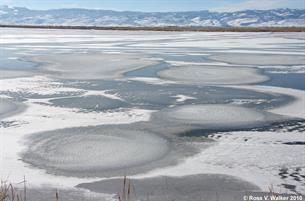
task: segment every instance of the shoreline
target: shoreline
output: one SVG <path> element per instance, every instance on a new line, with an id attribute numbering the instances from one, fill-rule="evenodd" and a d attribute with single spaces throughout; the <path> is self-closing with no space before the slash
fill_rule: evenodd
<path id="1" fill-rule="evenodd" d="M 186 26 L 188 27 L 180 26 L 168 26 L 152 27 L 148 27 L 114 26 L 72 26 L 50 25 L 12 25 L 0 24 L 0 28 L 27 28 L 34 29 L 32 28 L 39 29 L 66 29 L 87 30 L 120 31 L 149 31 L 172 32 L 305 32 L 305 27 L 198 27 Z"/>

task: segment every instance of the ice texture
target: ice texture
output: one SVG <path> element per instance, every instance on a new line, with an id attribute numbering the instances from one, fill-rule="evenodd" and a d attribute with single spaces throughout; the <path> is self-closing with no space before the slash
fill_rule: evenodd
<path id="1" fill-rule="evenodd" d="M 42 62 L 46 63 L 43 67 L 47 72 L 53 76 L 60 78 L 71 79 L 111 79 L 121 77 L 126 72 L 137 69 L 156 64 L 156 61 L 150 60 L 142 55 L 124 54 L 101 54 L 93 53 L 91 54 L 66 54 L 46 56 L 41 56 L 34 59 L 38 62 Z"/>
<path id="2" fill-rule="evenodd" d="M 105 128 L 99 129 L 92 127 L 85 128 L 75 128 L 63 130 L 57 130 L 39 134 L 32 136 L 29 141 L 30 145 L 23 158 L 26 161 L 39 167 L 43 167 L 58 172 L 62 171 L 67 174 L 71 173 L 92 174 L 99 174 L 103 173 L 123 170 L 127 168 L 139 166 L 162 158 L 168 151 L 167 141 L 150 132 L 131 130 L 125 130 L 113 128 L 109 129 Z"/>
<path id="3" fill-rule="evenodd" d="M 267 113 L 253 109 L 238 106 L 234 105 L 224 104 L 206 104 L 202 105 L 187 105 L 176 107 L 162 111 L 158 114 L 156 114 L 156 118 L 160 118 L 167 119 L 181 122 L 187 124 L 195 124 L 202 125 L 208 129 L 230 129 L 247 127 L 251 127 L 257 125 L 266 123 L 273 120 L 272 119 L 276 119 L 277 117 Z"/>
<path id="4" fill-rule="evenodd" d="M 207 85 L 240 84 L 245 84 L 256 83 L 265 81 L 269 78 L 260 74 L 258 70 L 253 68 L 237 67 L 215 66 L 186 66 L 182 67 L 175 67 L 159 72 L 159 75 L 161 78 L 188 84 L 202 84 Z"/>
<path id="5" fill-rule="evenodd" d="M 123 107 L 127 107 L 128 105 L 127 103 L 120 100 L 108 98 L 108 97 L 92 95 L 92 96 L 73 97 L 54 99 L 50 100 L 49 102 L 53 103 L 54 106 L 57 106 L 69 108 L 78 108 L 86 110 L 97 111 L 107 110 L 120 108 Z"/>
<path id="6" fill-rule="evenodd" d="M 300 145 L 286 145 L 285 142 L 298 141 L 304 141 L 304 131 L 298 131 L 293 129 L 301 125 L 297 123 L 293 126 L 284 127 L 280 125 L 283 129 L 276 129 L 272 131 L 251 131 L 229 132 L 215 134 L 212 138 L 217 141 L 211 147 L 202 149 L 201 153 L 188 159 L 184 162 L 174 167 L 170 167 L 159 170 L 154 170 L 147 174 L 141 176 L 145 177 L 149 177 L 161 175 L 168 175 L 177 176 L 202 173 L 211 174 L 228 174 L 242 178 L 259 186 L 263 191 L 267 191 L 271 184 L 276 192 L 295 192 L 294 190 L 290 191 L 283 188 L 283 184 L 288 184 L 295 186 L 295 190 L 300 193 L 304 194 L 305 190 L 302 178 L 305 172 L 303 155 L 304 151 L 304 146 Z M 301 126 L 304 130 L 304 121 Z"/>
<path id="7" fill-rule="evenodd" d="M 287 119 L 283 115 L 299 119 L 305 117 L 304 91 L 277 87 L 250 85 L 265 80 L 264 71 L 281 70 L 290 73 L 304 73 L 304 33 L 227 33 L 116 31 L 26 29 L 4 29 L 0 30 L 2 38 L 1 51 L 10 50 L 12 55 L 1 55 L 10 62 L 2 62 L 2 72 L 14 69 L 14 73 L 6 72 L 0 75 L 0 97 L 23 102 L 28 108 L 21 113 L 5 117 L 0 122 L 0 177 L 18 184 L 25 174 L 31 185 L 53 185 L 57 188 L 77 186 L 77 184 L 102 179 L 95 176 L 106 176 L 106 169 L 110 167 L 115 173 L 130 175 L 128 169 L 133 170 L 132 175 L 136 177 L 161 176 L 177 176 L 199 174 L 230 174 L 254 183 L 265 190 L 272 184 L 280 188 L 283 183 L 295 185 L 298 192 L 305 192 L 303 184 L 295 180 L 305 175 L 303 155 L 304 127 L 300 122 L 295 123 L 299 130 L 288 125 L 279 125 L 283 130 L 265 130 L 269 121 Z M 105 111 L 96 109 L 100 106 L 95 104 L 96 100 L 128 102 L 128 108 Z M 181 132 L 204 127 L 215 129 L 204 132 L 202 136 L 180 136 Z M 200 152 L 195 155 L 180 148 L 186 144 L 194 148 L 200 148 Z M 170 76 L 178 77 L 159 78 L 156 74 L 159 69 L 172 72 Z M 26 158 L 31 165 L 21 160 L 20 154 L 27 150 L 32 153 Z M 99 129 L 100 132 L 86 131 L 96 126 L 111 126 L 111 129 Z M 36 68 L 16 61 L 34 61 L 38 61 Z M 65 103 L 62 108 L 51 104 L 52 100 L 60 100 Z M 225 59 L 232 56 L 232 61 L 227 60 L 220 62 L 212 58 L 223 55 Z M 139 68 L 141 72 L 130 77 L 128 73 Z M 105 153 L 104 147 L 111 151 L 119 151 L 118 155 Z M 136 132 L 125 139 L 123 134 L 132 130 Z M 153 67 L 156 63 L 168 64 L 157 69 Z M 29 78 L 18 71 L 32 73 Z M 110 138 L 112 129 L 120 130 Z M 152 148 L 146 140 L 156 142 Z M 105 144 L 107 139 L 112 146 L 98 146 Z M 75 173 L 78 165 L 84 171 Z M 283 179 L 280 175 L 286 172 L 287 179 Z M 104 170 L 95 172 L 94 166 Z M 237 127 L 244 131 L 233 132 Z M 77 100 L 66 105 L 67 100 Z M 244 128 L 252 125 L 257 127 L 249 129 Z M 217 130 L 220 126 L 225 129 L 221 131 Z M 194 69 L 198 76 L 190 71 Z M 178 161 L 170 167 L 164 167 Z M 222 116 L 220 110 L 227 114 Z M 81 108 L 90 109 L 85 112 Z M 207 141 L 205 136 L 212 138 Z M 204 106 L 211 106 L 208 110 Z M 33 140 L 25 141 L 29 137 Z M 89 178 L 80 176 L 94 176 Z M 141 169 L 143 163 L 146 167 Z"/>
<path id="8" fill-rule="evenodd" d="M 293 55 L 273 54 L 258 54 L 238 53 L 228 53 L 224 54 L 218 54 L 208 57 L 210 58 L 219 61 L 231 63 L 236 64 L 241 64 L 260 65 L 297 65 L 304 64 L 305 62 L 305 56 L 303 55 Z"/>
<path id="9" fill-rule="evenodd" d="M 305 91 L 301 90 L 292 89 L 279 87 L 265 86 L 229 86 L 231 87 L 243 89 L 247 89 L 256 91 L 264 93 L 268 93 L 276 95 L 282 94 L 280 95 L 286 95 L 290 96 L 294 98 L 292 102 L 289 104 L 283 105 L 282 107 L 278 107 L 270 109 L 269 112 L 271 112 L 275 114 L 283 115 L 305 119 Z"/>

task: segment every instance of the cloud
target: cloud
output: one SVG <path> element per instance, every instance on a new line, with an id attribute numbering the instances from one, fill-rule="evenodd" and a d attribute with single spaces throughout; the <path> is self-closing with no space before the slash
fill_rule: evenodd
<path id="1" fill-rule="evenodd" d="M 251 9 L 251 10 L 255 9 L 260 10 L 264 10 L 280 8 L 294 8 L 305 9 L 305 1 L 303 0 L 247 0 L 247 1 L 239 3 L 233 3 L 226 6 L 221 7 L 213 8 L 210 10 L 217 11 L 221 11 L 219 12 L 226 11 L 231 12 L 235 11 Z"/>

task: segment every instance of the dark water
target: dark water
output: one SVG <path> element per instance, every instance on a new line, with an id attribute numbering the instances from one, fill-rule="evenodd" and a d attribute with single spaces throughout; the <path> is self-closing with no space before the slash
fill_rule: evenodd
<path id="1" fill-rule="evenodd" d="M 301 90 L 305 90 L 305 73 L 288 73 L 290 74 L 273 73 L 265 72 L 266 75 L 271 78 L 271 79 L 267 81 L 260 84 L 260 85 L 275 86 L 289 88 L 297 89 Z"/>
<path id="2" fill-rule="evenodd" d="M 20 55 L 16 55 L 7 50 L 1 49 L 0 54 L 0 70 L 31 70 L 38 66 L 37 65 L 37 64 L 27 61 L 19 59 L 9 59 L 12 58 L 20 57 Z"/>
<path id="3" fill-rule="evenodd" d="M 108 93 L 115 94 L 125 101 L 120 104 L 114 104 L 119 107 L 135 107 L 143 109 L 155 109 L 160 110 L 174 105 L 207 104 L 226 104 L 236 100 L 243 99 L 252 100 L 252 102 L 244 103 L 242 106 L 259 109 L 266 109 L 275 107 L 287 103 L 292 98 L 284 95 L 276 97 L 269 94 L 246 90 L 209 86 L 183 85 L 176 84 L 172 85 L 153 85 L 135 81 L 105 81 L 97 80 L 93 81 L 91 80 L 83 83 L 76 83 L 73 81 L 66 81 L 64 86 L 71 87 L 75 87 L 87 90 L 108 90 Z M 102 107 L 103 102 L 93 97 L 87 97 L 86 100 L 89 103 L 85 103 L 84 99 L 74 98 L 52 101 L 55 106 L 73 107 L 76 106 L 73 102 L 77 102 L 77 107 L 84 109 L 94 109 L 97 104 Z M 195 99 L 189 99 L 178 103 L 175 96 L 182 95 L 193 97 Z M 256 102 L 257 99 L 260 102 Z"/>

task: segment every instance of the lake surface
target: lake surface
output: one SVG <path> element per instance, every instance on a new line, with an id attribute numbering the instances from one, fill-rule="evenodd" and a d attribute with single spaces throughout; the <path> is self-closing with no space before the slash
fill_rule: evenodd
<path id="1" fill-rule="evenodd" d="M 304 36 L 300 33 L 224 33 L 117 31 L 18 29 L 1 29 L 1 35 L 0 58 L 0 178 L 8 178 L 16 184 L 26 175 L 32 188 L 31 196 L 40 199 L 35 192 L 38 188 L 44 191 L 57 186 L 69 194 L 75 192 L 82 198 L 84 188 L 96 193 L 102 199 L 109 200 L 117 189 L 118 178 L 126 176 L 134 178 L 143 198 L 153 186 L 164 184 L 164 178 L 177 183 L 177 187 L 185 189 L 186 193 L 175 193 L 175 188 L 167 188 L 170 198 L 189 200 L 200 197 L 212 198 L 215 193 L 232 200 L 243 191 L 267 191 L 271 181 L 276 191 L 283 188 L 290 192 L 304 193 L 305 164 L 302 158 L 305 127 L 305 115 Z M 201 189 L 194 187 L 204 178 L 212 182 L 202 183 Z M 154 198 L 163 200 L 159 195 Z M 217 188 L 221 183 L 224 188 Z"/>

